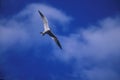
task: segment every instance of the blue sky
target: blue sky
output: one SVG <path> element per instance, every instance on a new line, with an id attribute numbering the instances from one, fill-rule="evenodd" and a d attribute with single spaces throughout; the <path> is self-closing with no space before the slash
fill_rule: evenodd
<path id="1" fill-rule="evenodd" d="M 119 80 L 120 78 L 120 58 L 119 60 L 120 54 L 120 15 L 120 1 L 118 0 L 76 0 L 72 1 L 68 0 L 63 1 L 45 0 L 1 0 L 0 3 L 0 78 L 3 78 L 3 80 Z M 50 39 L 48 35 L 42 36 L 39 34 L 43 29 L 41 18 L 38 13 L 38 9 L 42 11 L 46 16 L 50 25 L 50 27 L 59 39 L 62 45 L 63 49 L 64 50 L 60 50 L 54 42 Z"/>

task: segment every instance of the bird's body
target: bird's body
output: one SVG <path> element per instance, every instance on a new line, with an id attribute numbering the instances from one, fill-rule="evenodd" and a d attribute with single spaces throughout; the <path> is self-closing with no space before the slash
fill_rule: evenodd
<path id="1" fill-rule="evenodd" d="M 42 19 L 44 26 L 44 31 L 40 33 L 44 36 L 46 34 L 48 34 L 56 43 L 59 47 L 61 50 L 62 48 L 62 47 L 58 39 L 57 38 L 52 32 L 49 27 L 47 18 L 39 11 L 38 11 Z"/>

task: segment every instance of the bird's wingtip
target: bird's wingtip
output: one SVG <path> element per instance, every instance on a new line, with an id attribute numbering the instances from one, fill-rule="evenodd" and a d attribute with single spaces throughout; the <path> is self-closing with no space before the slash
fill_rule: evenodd
<path id="1" fill-rule="evenodd" d="M 40 10 L 38 10 L 38 11 L 41 16 L 41 17 L 45 17 L 44 16 Z"/>
<path id="2" fill-rule="evenodd" d="M 62 46 L 60 45 L 58 45 L 61 50 L 62 50 Z"/>
<path id="3" fill-rule="evenodd" d="M 61 50 L 64 48 L 60 47 Z"/>

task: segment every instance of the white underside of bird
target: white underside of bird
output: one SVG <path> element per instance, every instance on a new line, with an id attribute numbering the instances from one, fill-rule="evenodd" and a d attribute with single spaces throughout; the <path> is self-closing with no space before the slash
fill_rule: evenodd
<path id="1" fill-rule="evenodd" d="M 58 39 L 57 38 L 52 32 L 49 27 L 47 18 L 38 10 L 39 13 L 42 19 L 44 28 L 44 31 L 40 33 L 44 36 L 46 34 L 48 34 L 56 43 L 59 47 L 61 50 L 62 48 L 62 47 Z"/>

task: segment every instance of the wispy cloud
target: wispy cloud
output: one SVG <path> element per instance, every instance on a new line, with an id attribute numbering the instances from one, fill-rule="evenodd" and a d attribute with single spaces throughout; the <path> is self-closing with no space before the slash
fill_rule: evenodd
<path id="1" fill-rule="evenodd" d="M 78 57 L 78 58 L 82 56 L 87 56 L 96 57 L 96 59 L 103 59 L 107 57 L 111 54 L 116 54 L 113 52 L 119 52 L 120 46 L 119 39 L 120 41 L 120 36 L 117 34 L 120 34 L 120 18 L 119 17 L 115 18 L 108 18 L 99 22 L 99 25 L 88 26 L 90 27 L 87 29 L 82 29 L 78 30 L 74 35 L 74 33 L 67 37 L 64 36 L 60 38 L 63 40 L 63 44 L 65 53 L 66 56 L 71 57 L 71 56 Z"/>
<path id="2" fill-rule="evenodd" d="M 52 77 L 49 75 L 56 75 L 58 76 L 59 74 L 63 76 L 66 73 L 70 72 L 68 71 L 64 72 L 63 70 L 57 69 L 60 67 L 55 67 L 57 65 L 64 64 L 61 62 L 55 63 L 57 62 L 50 60 L 52 53 L 52 49 L 53 45 L 49 45 L 49 44 L 53 44 L 51 43 L 50 42 L 49 37 L 43 38 L 42 36 L 41 38 L 40 31 L 44 30 L 43 29 L 42 22 L 40 17 L 38 13 L 38 9 L 42 11 L 47 17 L 49 19 L 53 21 L 53 22 L 57 21 L 61 24 L 65 24 L 70 22 L 71 21 L 71 17 L 68 16 L 63 12 L 62 11 L 51 6 L 46 5 L 42 4 L 30 4 L 32 5 L 28 5 L 25 9 L 21 11 L 17 14 L 8 19 L 7 18 L 3 19 L 0 19 L 0 67 L 3 68 L 3 75 L 5 72 L 5 79 L 8 80 L 14 80 L 16 79 L 21 80 L 19 79 L 25 80 L 29 79 L 33 80 L 37 78 L 38 79 L 49 79 Z M 64 65 L 62 68 L 66 68 Z M 62 71 L 64 74 L 61 74 L 61 71 Z M 56 68 L 54 69 L 53 69 L 54 67 Z M 51 65 L 51 70 L 50 68 Z M 44 10 L 45 8 L 45 12 Z M 52 43 L 54 44 L 54 42 Z M 49 46 L 47 46 L 48 44 Z M 46 49 L 47 47 L 47 51 Z M 49 71 L 46 71 L 47 70 Z"/>
<path id="3" fill-rule="evenodd" d="M 87 76 L 89 80 L 115 80 L 113 79 L 118 80 L 120 79 L 119 74 L 120 73 L 117 73 L 114 71 L 110 69 L 104 68 L 103 69 L 99 68 L 93 68 L 93 69 L 85 71 L 85 73 Z"/>
<path id="4" fill-rule="evenodd" d="M 57 21 L 62 24 L 64 24 L 69 23 L 72 19 L 72 17 L 68 16 L 69 15 L 64 13 L 66 12 L 62 12 L 64 11 L 58 9 L 51 6 L 50 6 L 43 4 L 32 4 L 28 6 L 27 6 L 23 11 L 18 14 L 19 19 L 21 16 L 22 18 L 25 17 L 29 16 L 30 17 L 33 19 L 32 22 L 36 22 L 39 21 L 39 16 L 38 18 L 39 13 L 38 15 L 38 10 L 42 11 L 42 13 L 43 13 L 47 16 L 48 20 L 49 18 L 51 22 L 52 19 L 53 21 Z"/>
<path id="5" fill-rule="evenodd" d="M 119 78 L 119 70 L 120 64 L 119 66 L 119 61 L 120 53 L 119 55 L 120 49 L 120 21 L 120 17 L 112 18 L 111 17 L 103 20 L 99 20 L 98 25 L 92 25 L 90 26 L 86 29 L 80 29 L 75 33 L 71 33 L 70 36 L 58 36 L 62 44 L 63 48 L 63 50 L 61 51 L 57 49 L 56 45 L 50 45 L 55 47 L 49 53 L 54 53 L 54 57 L 52 54 L 52 58 L 56 59 L 55 58 L 67 63 L 72 63 L 73 71 L 69 73 L 64 71 L 57 74 L 55 74 L 50 70 L 53 74 L 47 73 L 51 75 L 52 75 L 52 79 L 57 79 L 59 78 L 64 79 L 73 78 L 72 80 L 78 79 L 85 80 L 85 79 L 90 80 L 111 80 L 115 79 L 118 80 Z M 47 37 L 42 39 L 39 33 L 43 29 L 42 24 L 42 22 L 38 13 L 38 10 L 40 10 L 48 17 L 49 21 L 58 22 L 63 25 L 69 23 L 73 18 L 64 13 L 63 11 L 48 5 L 40 4 L 32 4 L 28 6 L 23 10 L 9 19 L 0 20 L 0 53 L 3 53 L 16 44 L 17 44 L 17 46 L 21 45 L 25 48 L 24 49 L 30 48 L 28 52 L 30 53 L 32 51 L 30 47 L 35 48 L 37 49 L 31 53 L 34 53 L 32 60 L 31 57 L 32 56 L 22 57 L 24 59 L 20 59 L 20 57 L 14 59 L 19 61 L 18 62 L 24 65 L 20 67 L 22 67 L 26 69 L 25 64 L 27 66 L 32 66 L 33 64 L 38 66 L 41 67 L 41 64 L 45 64 L 48 66 L 48 62 L 44 63 L 40 62 L 41 59 L 36 60 L 35 56 L 40 57 L 36 54 L 40 54 L 40 51 L 36 51 L 39 49 L 50 43 L 45 39 L 49 39 Z M 19 72 L 18 73 L 10 72 L 11 68 L 13 69 L 14 67 L 18 66 L 14 64 L 15 65 L 9 65 L 13 67 L 9 68 L 8 69 L 8 75 L 10 76 L 11 73 L 13 77 L 17 78 L 18 74 L 22 74 L 23 76 L 22 71 L 16 70 Z M 1 62 L 9 59 L 0 56 Z M 33 69 L 34 74 L 32 73 L 29 75 L 35 75 L 39 73 L 37 69 L 38 69 L 38 67 L 34 70 L 38 72 L 36 74 Z M 59 60 L 58 62 L 52 64 L 54 65 L 58 65 Z M 30 71 L 31 67 L 25 71 Z M 59 67 L 58 66 L 55 70 L 57 71 Z M 42 71 L 43 67 L 42 69 L 39 69 L 39 71 Z M 45 54 L 46 57 L 49 54 Z M 29 59 L 31 61 L 29 61 L 25 59 Z M 40 46 L 35 46 L 35 45 L 39 45 Z M 60 73 L 64 73 L 65 74 L 60 74 Z M 13 54 L 9 54 L 9 56 L 11 55 Z M 22 55 L 22 52 L 21 54 L 18 55 Z M 67 69 L 66 66 L 65 69 Z M 65 27 L 60 27 L 63 28 Z M 18 65 L 17 61 L 16 62 Z M 42 72 L 41 75 L 43 74 Z"/>
<path id="6" fill-rule="evenodd" d="M 49 18 L 47 19 L 51 19 L 59 22 L 62 24 L 68 23 L 71 19 L 72 18 L 68 16 L 61 11 L 53 7 L 47 5 L 41 4 L 33 4 L 29 5 L 23 10 L 17 14 L 11 17 L 11 19 L 4 19 L 0 20 L 0 44 L 4 46 L 9 46 L 17 42 L 21 42 L 21 44 L 29 44 L 25 42 L 29 42 L 31 43 L 30 41 L 32 41 L 32 43 L 36 42 L 40 43 L 40 36 L 39 32 L 43 30 L 42 23 L 41 19 L 38 13 L 38 10 L 40 10 Z M 36 41 L 37 39 L 39 41 Z M 34 39 L 35 41 L 33 41 Z"/>
<path id="7" fill-rule="evenodd" d="M 120 34 L 120 17 L 117 17 L 113 18 L 107 18 L 103 20 L 99 21 L 97 25 L 92 25 L 90 26 L 86 29 L 81 29 L 76 32 L 77 33 L 72 34 L 68 37 L 65 37 L 61 36 L 62 42 L 64 43 L 62 43 L 64 47 L 63 55 L 60 54 L 62 52 L 59 52 L 56 50 L 55 49 L 55 55 L 62 60 L 69 61 L 72 59 L 76 59 L 77 62 L 76 65 L 75 69 L 77 69 L 75 72 L 80 75 L 84 74 L 83 80 L 85 79 L 85 77 L 89 80 L 115 80 L 113 79 L 119 80 L 120 77 L 118 76 L 120 75 L 119 72 L 120 68 L 119 69 L 118 66 L 120 67 L 119 63 L 119 59 L 120 60 L 118 57 L 120 57 Z"/>

